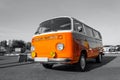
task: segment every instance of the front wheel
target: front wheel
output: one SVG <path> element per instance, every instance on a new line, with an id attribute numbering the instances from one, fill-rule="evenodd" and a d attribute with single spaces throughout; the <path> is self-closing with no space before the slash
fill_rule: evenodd
<path id="1" fill-rule="evenodd" d="M 52 69 L 53 65 L 54 64 L 42 64 L 44 68 Z"/>
<path id="2" fill-rule="evenodd" d="M 86 59 L 85 54 L 81 54 L 81 56 L 78 63 L 78 67 L 81 72 L 84 72 L 86 69 Z"/>

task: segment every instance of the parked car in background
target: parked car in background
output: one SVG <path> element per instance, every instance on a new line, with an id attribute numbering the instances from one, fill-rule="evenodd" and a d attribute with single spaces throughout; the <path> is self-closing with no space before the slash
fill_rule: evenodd
<path id="1" fill-rule="evenodd" d="M 104 45 L 103 48 L 104 49 L 104 53 L 115 53 L 117 50 L 117 46 L 111 45 Z"/>
<path id="2" fill-rule="evenodd" d="M 120 52 L 120 45 L 116 45 L 116 50 Z"/>
<path id="3" fill-rule="evenodd" d="M 1 46 L 0 47 L 0 55 L 4 55 L 6 52 L 6 51 L 5 47 Z"/>

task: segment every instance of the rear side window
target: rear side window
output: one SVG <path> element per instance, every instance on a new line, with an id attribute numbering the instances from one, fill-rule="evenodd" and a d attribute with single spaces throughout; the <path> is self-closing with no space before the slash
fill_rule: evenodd
<path id="1" fill-rule="evenodd" d="M 92 37 L 93 37 L 93 33 L 92 28 L 88 27 L 89 26 L 83 25 L 85 26 L 86 34 L 87 36 Z"/>

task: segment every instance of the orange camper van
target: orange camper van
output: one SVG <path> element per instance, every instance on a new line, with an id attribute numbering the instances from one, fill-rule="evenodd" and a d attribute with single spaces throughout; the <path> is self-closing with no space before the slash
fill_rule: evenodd
<path id="1" fill-rule="evenodd" d="M 41 23 L 40 24 L 32 39 L 32 48 L 31 46 L 32 51 L 31 55 L 35 62 L 39 62 L 42 63 L 43 67 L 48 68 L 52 68 L 54 64 L 58 63 L 65 64 L 73 64 L 77 63 L 77 65 L 81 71 L 85 71 L 86 69 L 86 60 L 91 58 L 96 60 L 96 62 L 101 63 L 102 59 L 103 50 L 102 39 L 100 32 L 90 27 L 76 19 L 72 17 L 67 17 L 63 16 L 65 17 L 59 17 L 47 20 Z"/>

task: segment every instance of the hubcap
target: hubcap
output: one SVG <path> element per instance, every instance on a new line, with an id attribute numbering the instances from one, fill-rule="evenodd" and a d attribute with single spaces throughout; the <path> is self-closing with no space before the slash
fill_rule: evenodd
<path id="1" fill-rule="evenodd" d="M 86 65 L 84 56 L 82 56 L 81 59 L 80 65 L 81 63 L 81 68 L 84 69 L 85 67 L 85 63 Z"/>
<path id="2" fill-rule="evenodd" d="M 99 57 L 100 63 L 102 59 L 101 54 L 99 54 Z"/>

